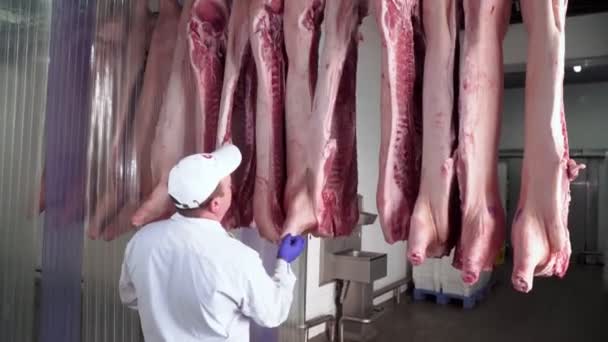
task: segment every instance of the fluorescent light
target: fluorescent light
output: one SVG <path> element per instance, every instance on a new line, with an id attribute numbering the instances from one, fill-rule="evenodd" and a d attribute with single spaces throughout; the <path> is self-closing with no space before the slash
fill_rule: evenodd
<path id="1" fill-rule="evenodd" d="M 582 66 L 580 65 L 575 65 L 573 68 L 574 72 L 579 73 L 582 71 Z"/>

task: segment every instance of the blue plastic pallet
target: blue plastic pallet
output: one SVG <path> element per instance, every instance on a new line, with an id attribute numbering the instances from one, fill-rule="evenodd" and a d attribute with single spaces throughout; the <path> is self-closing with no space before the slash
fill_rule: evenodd
<path id="1" fill-rule="evenodd" d="M 419 289 L 414 289 L 413 293 L 413 297 L 414 301 L 420 301 L 424 300 L 428 297 L 435 297 L 436 302 L 437 304 L 446 305 L 452 300 L 461 300 L 464 309 L 470 309 L 474 308 L 478 301 L 482 300 L 486 297 L 488 293 L 490 288 L 489 284 L 484 287 L 480 289 L 476 292 L 469 296 L 463 296 L 455 294 L 451 294 L 429 290 Z"/>

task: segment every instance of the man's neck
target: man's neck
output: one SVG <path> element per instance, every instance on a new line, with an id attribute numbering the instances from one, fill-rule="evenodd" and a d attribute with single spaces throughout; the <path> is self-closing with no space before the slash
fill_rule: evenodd
<path id="1" fill-rule="evenodd" d="M 211 212 L 207 210 L 199 210 L 201 211 L 181 212 L 180 213 L 181 215 L 185 217 L 194 218 L 200 218 L 212 220 L 216 221 L 220 221 L 216 215 Z"/>
<path id="2" fill-rule="evenodd" d="M 195 218 L 206 219 L 218 222 L 220 225 L 226 232 L 230 237 L 234 238 L 235 236 L 227 229 L 221 224 L 221 220 L 218 219 L 217 216 L 210 212 L 206 211 L 201 211 L 203 212 L 199 212 L 193 213 L 192 212 L 186 213 L 182 212 L 180 213 L 179 214 L 185 217 L 191 218 Z"/>
<path id="3" fill-rule="evenodd" d="M 198 217 L 201 218 L 212 220 L 220 222 L 222 220 L 219 220 L 217 216 L 210 212 L 206 211 L 205 211 L 201 213 L 200 214 Z"/>

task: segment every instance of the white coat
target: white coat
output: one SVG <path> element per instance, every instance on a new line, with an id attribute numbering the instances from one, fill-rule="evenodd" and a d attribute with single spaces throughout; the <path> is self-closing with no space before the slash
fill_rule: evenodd
<path id="1" fill-rule="evenodd" d="M 257 252 L 228 235 L 219 222 L 207 219 L 184 217 L 178 213 L 169 219 L 149 224 L 138 231 L 129 242 L 126 248 L 119 285 L 120 299 L 129 307 L 138 310 L 144 336 L 146 342 L 177 341 L 183 342 L 216 341 L 249 342 L 249 318 L 264 327 L 275 327 L 286 321 L 292 301 L 295 278 L 288 263 L 282 260 L 277 261 L 274 277 L 268 275 Z"/>

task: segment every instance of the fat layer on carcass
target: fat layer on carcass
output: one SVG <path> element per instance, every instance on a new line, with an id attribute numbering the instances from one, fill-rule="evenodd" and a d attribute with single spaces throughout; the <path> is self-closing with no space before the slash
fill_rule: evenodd
<path id="1" fill-rule="evenodd" d="M 317 80 L 318 58 L 318 51 L 321 32 L 320 26 L 323 18 L 323 12 L 324 0 L 303 0 L 301 1 L 287 1 L 285 5 L 284 24 L 285 44 L 289 65 L 286 84 L 286 101 L 285 106 L 286 118 L 287 179 L 284 197 L 284 205 L 286 216 L 283 234 L 299 234 L 316 228 L 316 219 L 307 182 L 307 165 L 306 156 L 311 137 L 309 131 L 305 128 L 310 126 L 314 92 Z"/>
<path id="2" fill-rule="evenodd" d="M 459 2 L 455 0 L 425 0 L 422 5 L 422 15 L 426 45 L 423 82 L 423 138 L 421 180 L 420 189 L 412 215 L 408 243 L 408 258 L 415 266 L 423 263 L 426 257 L 440 257 L 449 254 L 459 235 L 460 222 L 453 212 L 459 210 L 456 191 L 455 175 L 453 154 L 456 146 L 456 133 L 457 119 L 455 105 L 458 84 L 454 84 L 455 72 L 455 62 L 457 50 L 458 20 L 457 12 Z"/>
<path id="3" fill-rule="evenodd" d="M 534 276 L 554 276 L 563 277 L 567 271 L 571 254 L 568 226 L 568 213 L 570 198 L 570 184 L 584 165 L 577 165 L 569 156 L 567 133 L 563 102 L 563 88 L 565 45 L 565 17 L 568 1 L 562 0 L 552 1 L 525 1 L 521 3 L 524 25 L 528 34 L 528 51 L 525 93 L 525 134 L 524 155 L 521 180 L 522 180 L 518 209 L 514 218 L 511 238 L 514 255 L 514 267 L 512 277 L 512 282 L 515 289 L 522 292 L 528 292 L 532 289 Z"/>
<path id="4" fill-rule="evenodd" d="M 250 40 L 257 73 L 256 132 L 256 173 L 253 202 L 254 221 L 262 236 L 271 241 L 278 241 L 284 223 L 285 215 L 283 208 L 283 193 L 286 180 L 285 145 L 285 113 L 284 109 L 286 68 L 283 33 L 283 0 L 251 0 L 249 16 L 250 34 Z"/>
<path id="5" fill-rule="evenodd" d="M 167 182 L 170 169 L 184 156 L 194 153 L 197 139 L 194 124 L 196 122 L 199 108 L 196 82 L 191 65 L 189 55 L 187 27 L 190 20 L 193 0 L 186 0 L 183 6 L 178 25 L 178 30 L 174 53 L 171 66 L 171 72 L 161 109 L 151 153 L 152 167 L 152 175 L 156 184 L 154 190 L 146 200 L 137 210 L 132 218 L 132 225 L 140 226 L 169 215 L 174 209 L 168 195 Z"/>
<path id="6" fill-rule="evenodd" d="M 319 73 L 314 98 L 310 125 L 309 152 L 311 195 L 317 223 L 316 235 L 325 236 L 340 236 L 350 234 L 358 221 L 357 188 L 358 180 L 356 150 L 356 73 L 359 36 L 358 29 L 362 20 L 367 14 L 367 6 L 364 2 L 345 0 L 334 0 L 325 2 L 323 31 L 324 37 L 323 49 L 321 53 Z"/>
<path id="7" fill-rule="evenodd" d="M 498 148 L 503 89 L 503 70 L 502 43 L 508 27 L 511 4 L 510 0 L 464 0 L 464 16 L 465 26 L 461 59 L 460 95 L 460 121 L 456 169 L 461 198 L 462 220 L 462 231 L 454 256 L 454 266 L 462 271 L 462 280 L 468 284 L 475 283 L 478 279 L 480 271 L 492 269 L 505 237 L 505 216 L 500 197 L 498 185 Z"/>
<path id="8" fill-rule="evenodd" d="M 171 68 L 165 67 L 171 64 L 174 51 L 180 10 L 179 6 L 173 0 L 161 0 L 159 4 L 159 15 L 151 38 L 151 42 L 143 78 L 143 86 L 135 107 L 133 133 L 134 163 L 137 169 L 138 187 L 137 199 L 146 198 L 152 191 L 155 183 L 152 178 L 151 157 L 151 147 L 158 118 L 170 74 Z M 92 231 L 100 232 L 105 240 L 112 240 L 130 229 L 129 219 L 136 209 L 136 202 L 129 202 L 124 204 L 114 216 L 108 220 L 101 212 L 97 212 L 91 223 Z M 112 197 L 108 196 L 103 201 L 117 201 Z M 101 227 L 105 219 L 105 226 Z"/>
<path id="9" fill-rule="evenodd" d="M 226 143 L 232 143 L 238 147 L 241 152 L 242 162 L 232 175 L 232 203 L 222 223 L 226 227 L 230 228 L 251 226 L 253 219 L 253 204 L 252 200 L 255 182 L 255 116 L 256 94 L 256 71 L 249 41 L 249 25 L 246 24 L 248 20 L 250 0 L 243 0 L 239 1 L 233 1 L 228 26 L 228 39 L 218 126 L 217 143 L 218 147 Z"/>
<path id="10" fill-rule="evenodd" d="M 192 15 L 188 24 L 188 40 L 190 59 L 196 80 L 198 95 L 198 102 L 200 106 L 196 123 L 197 139 L 197 152 L 212 152 L 216 147 L 218 127 L 218 120 L 223 80 L 229 10 L 225 0 L 196 0 L 192 10 Z"/>
<path id="11" fill-rule="evenodd" d="M 420 16 L 420 0 L 374 0 L 376 18 L 382 41 L 381 110 L 381 133 L 379 167 L 379 176 L 376 199 L 380 223 L 386 241 L 390 243 L 407 239 L 409 234 L 410 219 L 418 193 L 422 152 L 422 75 L 424 56 L 424 41 Z"/>

